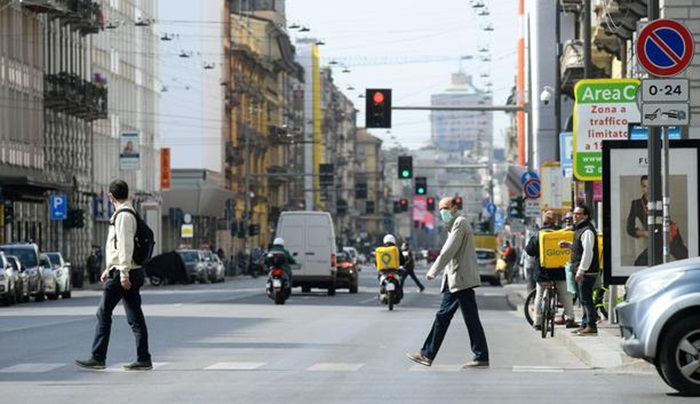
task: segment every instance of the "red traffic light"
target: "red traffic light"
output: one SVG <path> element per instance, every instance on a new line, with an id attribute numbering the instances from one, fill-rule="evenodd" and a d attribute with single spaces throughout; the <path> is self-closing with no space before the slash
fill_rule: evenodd
<path id="1" fill-rule="evenodd" d="M 407 205 L 408 203 L 407 199 L 401 199 L 400 201 L 401 205 Z"/>
<path id="2" fill-rule="evenodd" d="M 426 203 L 427 201 L 427 210 L 432 212 L 433 211 L 435 210 L 435 199 L 432 197 L 428 197 Z"/>
<path id="3" fill-rule="evenodd" d="M 375 92 L 373 96 L 373 100 L 376 104 L 380 104 L 384 102 L 385 98 L 383 93 L 378 91 L 376 92 Z"/>

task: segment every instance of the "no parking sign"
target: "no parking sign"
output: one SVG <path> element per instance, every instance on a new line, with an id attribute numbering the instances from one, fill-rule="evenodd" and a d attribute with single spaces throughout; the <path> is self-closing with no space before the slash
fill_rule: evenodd
<path id="1" fill-rule="evenodd" d="M 694 53 L 694 40 L 692 34 L 685 25 L 674 20 L 666 19 L 659 19 L 651 22 L 642 29 L 637 40 L 636 47 L 637 58 L 642 66 L 651 74 L 658 77 L 672 77 L 685 70 L 692 60 Z"/>

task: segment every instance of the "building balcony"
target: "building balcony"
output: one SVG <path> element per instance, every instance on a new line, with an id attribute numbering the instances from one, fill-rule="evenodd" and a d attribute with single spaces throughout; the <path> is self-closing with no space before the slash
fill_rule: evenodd
<path id="1" fill-rule="evenodd" d="M 243 149 L 240 147 L 234 146 L 233 142 L 229 141 L 226 143 L 225 154 L 225 160 L 227 165 L 232 166 L 238 166 L 244 163 L 243 153 Z"/>
<path id="2" fill-rule="evenodd" d="M 84 80 L 75 74 L 62 72 L 57 74 L 53 74 L 45 76 L 45 88 L 44 99 L 45 107 L 57 111 L 66 113 L 88 121 L 107 118 L 108 108 L 108 90 L 105 82 L 101 81 L 91 82 Z"/>
<path id="3" fill-rule="evenodd" d="M 293 179 L 291 171 L 288 167 L 275 165 L 271 166 L 268 166 L 266 170 L 267 172 L 267 178 L 271 186 L 272 185 L 277 185 L 289 183 Z"/>
<path id="4" fill-rule="evenodd" d="M 67 4 L 67 11 L 63 13 L 59 16 L 61 20 L 64 24 L 69 24 L 73 30 L 78 31 L 83 35 L 92 34 L 97 33 L 104 28 L 105 21 L 101 5 L 91 0 L 64 0 Z"/>
<path id="5" fill-rule="evenodd" d="M 20 4 L 23 7 L 34 13 L 59 13 L 67 11 L 67 1 L 63 0 L 22 0 Z"/>
<path id="6" fill-rule="evenodd" d="M 577 82 L 584 78 L 584 68 L 583 45 L 583 41 L 579 39 L 571 40 L 565 42 L 562 55 L 560 59 L 561 75 L 562 93 L 574 98 L 574 88 Z M 591 65 L 591 78 L 606 78 L 605 71 L 594 64 Z"/>
<path id="7" fill-rule="evenodd" d="M 601 25 L 606 33 L 624 40 L 632 40 L 639 20 L 647 15 L 647 7 L 646 0 L 611 0 L 604 10 L 596 10 L 599 14 L 601 18 Z"/>

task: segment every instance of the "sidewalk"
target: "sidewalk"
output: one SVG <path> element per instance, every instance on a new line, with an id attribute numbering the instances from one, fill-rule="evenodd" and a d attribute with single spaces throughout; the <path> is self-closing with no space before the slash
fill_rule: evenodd
<path id="1" fill-rule="evenodd" d="M 635 359 L 628 356 L 623 352 L 620 346 L 620 331 L 618 326 L 607 321 L 598 324 L 598 336 L 582 337 L 573 334 L 563 326 L 556 326 L 554 338 L 565 345 L 571 352 L 592 368 L 618 373 L 656 373 L 654 366 L 641 359 Z M 503 285 L 507 292 L 507 298 L 511 306 L 515 308 L 522 317 L 524 322 L 523 306 L 528 293 L 525 283 L 515 283 L 508 285 Z M 579 320 L 581 316 L 581 308 L 576 305 L 575 310 L 576 319 Z"/>

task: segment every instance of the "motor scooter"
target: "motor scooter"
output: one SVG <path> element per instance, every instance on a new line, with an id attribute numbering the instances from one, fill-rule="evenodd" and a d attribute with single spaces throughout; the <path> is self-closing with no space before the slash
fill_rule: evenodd
<path id="1" fill-rule="evenodd" d="M 286 258 L 284 252 L 280 251 L 272 251 L 267 254 L 267 259 L 270 265 L 270 269 L 268 273 L 268 278 L 266 284 L 266 290 L 267 296 L 273 300 L 277 304 L 284 304 L 291 294 L 291 284 L 286 272 L 283 267 L 286 262 Z"/>
<path id="2" fill-rule="evenodd" d="M 393 311 L 394 305 L 399 304 L 403 297 L 403 291 L 401 281 L 401 276 L 399 270 L 388 269 L 380 271 L 379 280 L 379 300 L 381 304 L 388 305 L 389 311 Z"/>

